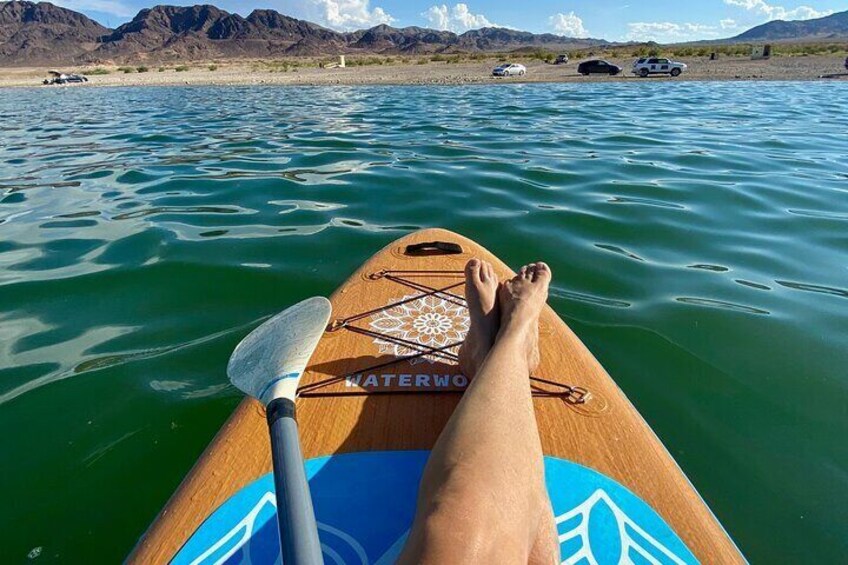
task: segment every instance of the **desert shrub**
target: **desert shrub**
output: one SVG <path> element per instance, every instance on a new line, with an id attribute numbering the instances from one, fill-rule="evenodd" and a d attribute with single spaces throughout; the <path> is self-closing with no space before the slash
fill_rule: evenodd
<path id="1" fill-rule="evenodd" d="M 212 64 L 208 66 L 208 70 L 211 71 L 216 71 L 218 68 L 218 66 L 214 64 Z"/>
<path id="2" fill-rule="evenodd" d="M 443 62 L 447 60 L 447 56 L 440 54 L 434 54 L 430 59 L 431 62 Z"/>
<path id="3" fill-rule="evenodd" d="M 722 55 L 731 56 L 743 56 L 750 55 L 752 47 L 752 44 L 732 44 L 730 45 L 719 45 L 711 48 L 709 52 L 715 52 Z"/>
<path id="4" fill-rule="evenodd" d="M 91 75 L 107 75 L 111 73 L 109 70 L 101 67 L 97 67 L 97 68 L 91 70 L 84 74 Z"/>
<path id="5" fill-rule="evenodd" d="M 385 59 L 380 57 L 360 57 L 352 59 L 346 63 L 349 66 L 364 66 L 381 65 L 385 64 Z"/>
<path id="6" fill-rule="evenodd" d="M 185 65 L 180 65 L 176 67 L 175 68 L 175 72 L 185 72 L 189 70 L 189 67 Z"/>
<path id="7" fill-rule="evenodd" d="M 839 44 L 829 43 L 830 44 L 818 43 L 820 44 L 777 45 L 773 46 L 773 52 L 779 51 L 784 54 L 800 55 L 833 54 L 844 53 L 848 51 L 848 47 Z"/>
<path id="8" fill-rule="evenodd" d="M 149 68 L 146 66 L 137 66 L 136 69 L 138 73 L 145 73 L 149 71 Z"/>
<path id="9" fill-rule="evenodd" d="M 259 64 L 269 70 L 269 72 L 288 72 L 302 66 L 319 66 L 323 63 L 313 61 L 309 62 L 287 59 L 279 59 L 275 60 L 262 60 Z M 351 64 L 350 62 L 346 62 L 347 66 Z"/>
<path id="10" fill-rule="evenodd" d="M 118 72 L 121 72 L 127 74 L 135 72 L 135 69 L 132 67 L 124 66 L 116 68 Z"/>
<path id="11" fill-rule="evenodd" d="M 548 62 L 552 61 L 556 58 L 556 54 L 551 51 L 543 49 L 535 49 L 529 53 L 529 58 L 532 60 L 539 60 Z"/>
<path id="12" fill-rule="evenodd" d="M 164 72 L 166 71 L 166 67 L 161 66 L 158 68 L 158 72 Z"/>
<path id="13" fill-rule="evenodd" d="M 425 65 L 429 63 L 429 59 L 427 58 L 420 58 L 417 60 L 417 64 L 420 65 Z"/>

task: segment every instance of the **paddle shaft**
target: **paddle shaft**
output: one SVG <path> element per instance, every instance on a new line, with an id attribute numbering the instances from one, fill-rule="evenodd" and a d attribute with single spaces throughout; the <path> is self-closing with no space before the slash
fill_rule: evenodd
<path id="1" fill-rule="evenodd" d="M 277 513 L 283 565 L 323 565 L 323 560 L 313 506 L 300 446 L 298 428 L 295 418 L 295 403 L 287 398 L 279 398 L 268 403 L 267 416 L 271 440 L 272 457 L 277 505 Z"/>

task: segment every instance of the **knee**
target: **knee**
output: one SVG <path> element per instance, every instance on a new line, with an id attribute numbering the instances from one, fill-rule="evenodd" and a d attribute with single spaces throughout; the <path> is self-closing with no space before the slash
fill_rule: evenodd
<path id="1" fill-rule="evenodd" d="M 442 565 L 477 563 L 527 563 L 529 554 L 526 544 L 508 538 L 515 532 L 505 532 L 487 523 L 484 513 L 476 513 L 472 508 L 464 512 L 446 511 L 437 511 L 422 519 L 420 526 L 416 526 L 410 536 L 399 563 L 433 564 Z"/>
<path id="2" fill-rule="evenodd" d="M 528 536 L 516 516 L 518 509 L 505 507 L 504 502 L 479 489 L 457 488 L 436 497 L 425 507 L 420 509 L 410 537 L 410 546 L 418 548 L 417 555 L 421 556 L 421 562 L 442 563 L 526 563 L 530 550 Z"/>

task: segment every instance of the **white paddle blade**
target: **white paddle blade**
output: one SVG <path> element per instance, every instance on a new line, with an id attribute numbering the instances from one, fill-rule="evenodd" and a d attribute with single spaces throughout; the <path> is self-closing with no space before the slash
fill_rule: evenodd
<path id="1" fill-rule="evenodd" d="M 332 309 L 330 301 L 323 297 L 313 297 L 297 304 L 272 317 L 248 335 L 237 345 L 228 363 L 227 372 L 229 379 L 237 388 L 267 405 L 272 400 L 283 397 L 294 400 L 300 378 L 328 324 Z"/>

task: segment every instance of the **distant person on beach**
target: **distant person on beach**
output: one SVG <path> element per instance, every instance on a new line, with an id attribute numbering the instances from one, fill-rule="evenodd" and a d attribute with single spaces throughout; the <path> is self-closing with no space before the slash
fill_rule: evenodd
<path id="1" fill-rule="evenodd" d="M 491 264 L 473 258 L 465 267 L 466 290 L 471 326 L 460 353 L 460 367 L 471 382 L 433 449 L 422 478 L 414 522 L 399 562 L 403 564 L 434 563 L 559 563 L 559 544 L 552 508 L 545 488 L 543 456 L 528 377 L 539 363 L 538 338 L 539 317 L 546 302 L 552 274 L 548 266 L 540 262 L 524 266 L 514 278 L 500 284 Z"/>

